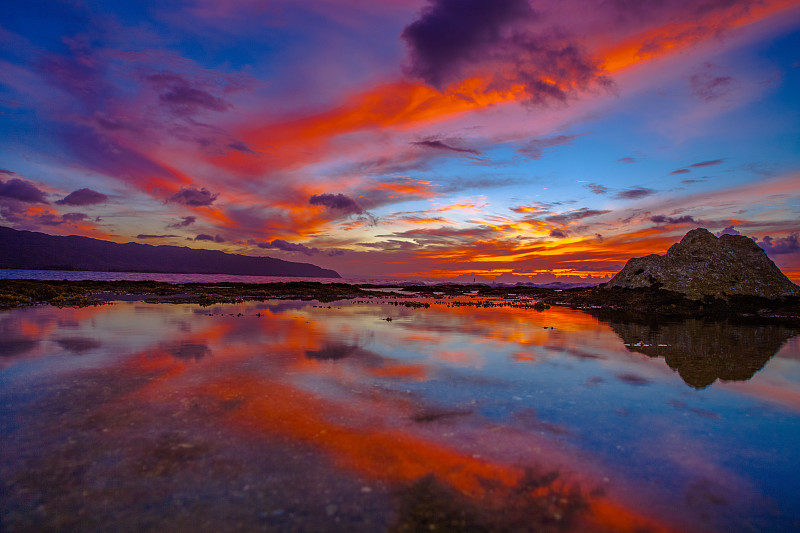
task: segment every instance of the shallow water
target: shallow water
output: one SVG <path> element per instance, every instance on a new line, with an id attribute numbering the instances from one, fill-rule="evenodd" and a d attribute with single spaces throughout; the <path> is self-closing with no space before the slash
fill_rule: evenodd
<path id="1" fill-rule="evenodd" d="M 485 307 L 454 305 L 451 299 L 418 309 L 385 299 L 332 303 L 277 301 L 208 307 L 130 302 L 78 309 L 43 307 L 17 309 L 0 313 L 0 430 L 4 441 L 0 463 L 0 530 L 115 531 L 167 530 L 220 531 L 409 531 L 435 529 L 443 531 L 796 531 L 800 524 L 800 342 L 791 327 L 687 321 L 654 325 L 633 324 L 562 308 L 540 312 L 490 303 Z"/>

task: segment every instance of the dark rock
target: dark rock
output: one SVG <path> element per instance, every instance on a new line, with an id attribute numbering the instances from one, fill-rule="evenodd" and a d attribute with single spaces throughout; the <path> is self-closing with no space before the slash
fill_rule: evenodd
<path id="1" fill-rule="evenodd" d="M 630 259 L 624 268 L 606 284 L 604 288 L 655 288 L 677 292 L 693 300 L 701 300 L 707 297 L 724 299 L 734 295 L 742 295 L 773 299 L 800 295 L 800 288 L 789 280 L 752 239 L 738 235 L 724 235 L 718 238 L 705 229 L 699 228 L 688 232 L 681 241 L 671 247 L 665 255 L 653 255 Z"/>

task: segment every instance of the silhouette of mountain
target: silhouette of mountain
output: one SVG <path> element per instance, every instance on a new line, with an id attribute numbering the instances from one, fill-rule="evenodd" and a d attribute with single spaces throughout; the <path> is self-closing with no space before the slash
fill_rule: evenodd
<path id="1" fill-rule="evenodd" d="M 22 231 L 0 226 L 0 268 L 26 269 L 64 270 L 202 274 L 222 274 L 272 276 L 341 278 L 337 272 L 307 263 L 293 262 L 267 257 L 254 257 L 215 251 L 163 245 L 157 246 L 134 243 L 121 244 L 79 236 L 53 236 L 38 232 Z"/>

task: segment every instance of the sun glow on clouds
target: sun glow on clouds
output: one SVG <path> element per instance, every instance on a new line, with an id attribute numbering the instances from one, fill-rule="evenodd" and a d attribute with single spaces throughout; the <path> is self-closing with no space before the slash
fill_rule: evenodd
<path id="1" fill-rule="evenodd" d="M 26 6 L 17 7 L 4 24 L 1 61 L 13 75 L 0 82 L 0 111 L 8 118 L 0 144 L 0 223 L 22 229 L 127 240 L 139 235 L 160 235 L 166 241 L 259 255 L 278 238 L 288 245 L 268 248 L 270 255 L 312 262 L 347 274 L 447 276 L 451 273 L 594 276 L 613 273 L 631 256 L 663 252 L 687 230 L 701 225 L 718 232 L 729 225 L 758 239 L 783 239 L 799 231 L 798 152 L 770 139 L 797 137 L 799 126 L 788 111 L 796 107 L 797 79 L 789 50 L 799 43 L 800 6 L 791 0 L 716 2 L 688 0 L 638 4 L 571 0 L 554 5 L 532 0 L 479 1 L 457 9 L 450 0 L 418 2 L 331 4 L 263 10 L 251 21 L 247 2 L 226 4 L 224 10 L 201 3 L 160 8 L 161 17 L 152 19 L 107 5 L 106 15 L 65 7 L 54 37 L 24 23 Z M 772 248 L 773 259 L 797 280 L 800 253 Z M 86 188 L 97 202 L 69 206 L 59 200 Z M 216 51 L 195 44 L 203 29 L 216 28 Z M 751 64 L 769 65 L 770 83 L 744 82 L 767 71 L 753 71 Z M 695 132 L 695 143 L 676 142 L 680 130 Z M 176 33 L 186 43 L 179 48 L 159 35 Z M 723 121 L 736 119 L 742 128 L 723 128 Z M 347 26 L 348 39 L 330 37 Z M 277 40 L 289 28 L 297 39 Z M 241 38 L 229 38 L 233 24 Z"/>

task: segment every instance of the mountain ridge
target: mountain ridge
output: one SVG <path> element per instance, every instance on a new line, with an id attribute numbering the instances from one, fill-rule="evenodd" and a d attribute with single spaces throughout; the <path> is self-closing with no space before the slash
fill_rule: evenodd
<path id="1" fill-rule="evenodd" d="M 255 257 L 218 251 L 168 245 L 154 245 L 131 242 L 122 244 L 81 236 L 54 236 L 39 232 L 20 230 L 0 226 L 0 268 L 48 270 L 66 270 L 118 272 L 122 271 L 154 273 L 205 274 L 341 278 L 338 272 L 308 263 L 294 262 L 268 257 Z"/>

